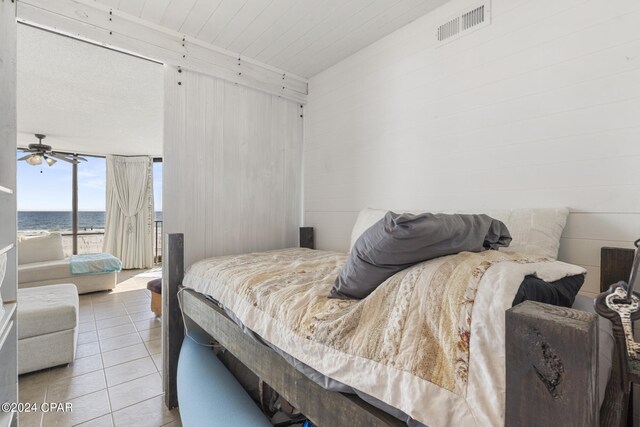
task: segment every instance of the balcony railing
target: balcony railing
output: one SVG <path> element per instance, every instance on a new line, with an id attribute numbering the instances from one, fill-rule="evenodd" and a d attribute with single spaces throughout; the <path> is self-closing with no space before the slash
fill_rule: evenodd
<path id="1" fill-rule="evenodd" d="M 85 231 L 79 231 L 77 236 L 78 248 L 78 253 L 81 254 L 102 252 L 104 237 L 104 230 L 87 230 Z M 162 244 L 163 220 L 154 220 L 154 227 L 153 251 L 154 259 L 154 263 L 159 264 L 162 262 Z M 65 257 L 71 256 L 73 252 L 73 234 L 69 232 L 61 232 L 63 246 L 63 250 Z M 19 231 L 19 234 L 29 235 L 29 231 Z"/>
<path id="2" fill-rule="evenodd" d="M 155 231 L 154 248 L 154 263 L 159 264 L 162 262 L 162 252 L 163 220 L 155 220 L 155 227 L 154 233 Z"/>
<path id="3" fill-rule="evenodd" d="M 79 254 L 96 253 L 102 252 L 104 237 L 104 231 L 100 231 L 89 231 L 85 232 L 83 231 L 79 232 L 77 238 L 78 246 L 77 246 Z M 71 256 L 73 252 L 73 233 L 61 233 L 62 237 L 63 249 L 65 257 Z"/>

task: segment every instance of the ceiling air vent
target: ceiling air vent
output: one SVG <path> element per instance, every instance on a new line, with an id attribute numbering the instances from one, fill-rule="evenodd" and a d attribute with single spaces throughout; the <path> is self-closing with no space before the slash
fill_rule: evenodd
<path id="1" fill-rule="evenodd" d="M 445 40 L 456 35 L 460 32 L 460 19 L 461 18 L 457 17 L 438 27 L 438 31 L 437 36 L 439 41 Z"/>
<path id="2" fill-rule="evenodd" d="M 436 36 L 441 45 L 457 39 L 463 35 L 490 24 L 490 11 L 489 2 L 484 3 L 476 4 L 457 14 L 446 22 L 437 27 Z"/>
<path id="3" fill-rule="evenodd" d="M 461 18 L 461 31 L 469 30 L 468 29 L 480 24 L 484 22 L 485 16 L 484 14 L 485 10 L 485 6 L 483 5 L 468 12 L 463 14 Z"/>

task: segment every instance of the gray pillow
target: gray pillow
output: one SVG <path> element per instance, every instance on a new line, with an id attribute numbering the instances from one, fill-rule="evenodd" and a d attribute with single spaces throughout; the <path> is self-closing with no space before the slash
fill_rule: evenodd
<path id="1" fill-rule="evenodd" d="M 361 299 L 367 296 L 387 279 L 396 273 L 417 263 L 438 257 L 466 251 L 477 252 L 509 245 L 511 237 L 506 227 L 502 222 L 485 215 L 439 214 L 424 213 L 419 215 L 388 212 L 385 217 L 366 230 L 355 243 L 348 260 L 335 282 L 328 297 Z"/>

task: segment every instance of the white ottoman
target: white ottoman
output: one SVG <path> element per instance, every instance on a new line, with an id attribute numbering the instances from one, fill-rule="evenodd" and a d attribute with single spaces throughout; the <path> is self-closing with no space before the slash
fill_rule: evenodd
<path id="1" fill-rule="evenodd" d="M 26 373 L 72 362 L 75 357 L 78 328 L 78 311 L 79 301 L 77 289 L 74 284 L 58 284 L 18 290 L 18 303 L 17 307 L 18 323 L 18 368 L 19 374 Z"/>

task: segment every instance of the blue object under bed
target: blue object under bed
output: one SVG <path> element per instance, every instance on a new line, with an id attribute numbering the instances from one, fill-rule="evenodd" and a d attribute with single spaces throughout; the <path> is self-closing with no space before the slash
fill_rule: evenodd
<path id="1" fill-rule="evenodd" d="M 91 254 L 72 255 L 70 261 L 70 272 L 73 274 L 96 274 L 120 272 L 122 268 L 122 262 L 116 257 L 108 253 L 97 253 Z"/>
<path id="2" fill-rule="evenodd" d="M 181 420 L 184 427 L 230 427 L 269 427 L 273 426 L 247 393 L 209 347 L 202 346 L 185 336 L 180 353 L 177 371 L 177 388 Z M 209 339 L 200 333 L 189 331 L 191 335 L 200 342 L 207 343 Z"/>

